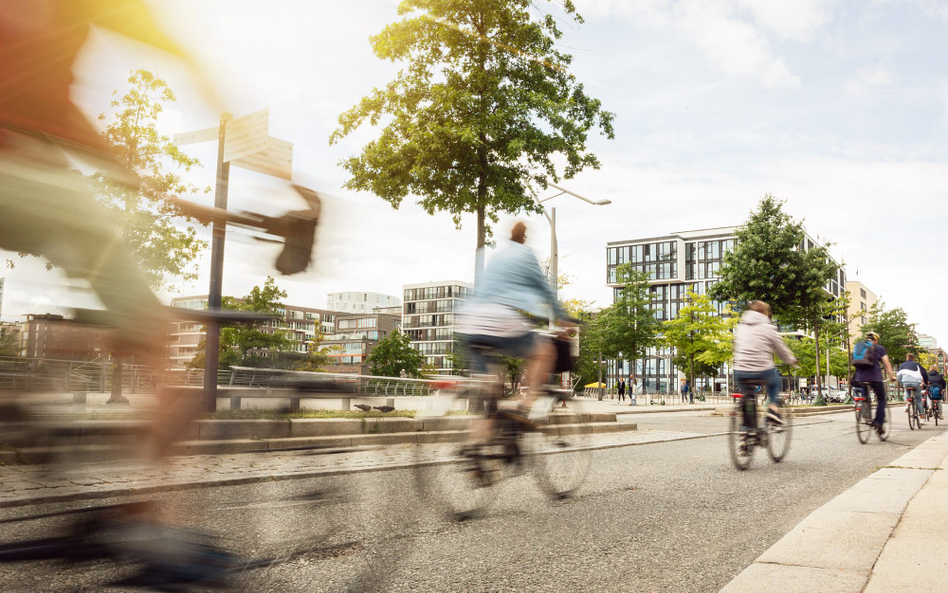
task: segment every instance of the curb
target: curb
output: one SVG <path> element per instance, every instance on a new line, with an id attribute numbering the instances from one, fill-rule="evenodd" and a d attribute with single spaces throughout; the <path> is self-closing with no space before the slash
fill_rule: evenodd
<path id="1" fill-rule="evenodd" d="M 722 589 L 719 593 L 746 593 L 764 591 L 778 591 L 789 593 L 818 591 L 829 593 L 862 593 L 870 582 L 883 550 L 891 539 L 911 502 L 948 460 L 948 433 L 944 432 L 928 439 L 901 457 L 871 474 L 812 513 L 766 551 Z M 905 590 L 916 590 L 911 584 L 911 565 L 907 564 L 903 573 Z"/>

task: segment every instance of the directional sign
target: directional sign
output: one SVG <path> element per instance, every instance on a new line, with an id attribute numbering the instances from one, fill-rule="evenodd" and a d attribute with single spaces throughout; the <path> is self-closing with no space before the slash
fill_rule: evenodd
<path id="1" fill-rule="evenodd" d="M 219 131 L 218 127 L 199 130 L 177 134 L 174 135 L 173 141 L 176 146 L 179 146 L 201 142 L 216 140 L 218 139 Z"/>
<path id="2" fill-rule="evenodd" d="M 293 147 L 292 143 L 268 136 L 266 140 L 267 146 L 266 150 L 245 156 L 232 161 L 232 165 L 265 174 L 270 175 L 292 181 L 292 159 Z"/>
<path id="3" fill-rule="evenodd" d="M 267 149 L 269 114 L 269 108 L 267 108 L 227 122 L 223 159 L 225 162 L 263 151 Z"/>

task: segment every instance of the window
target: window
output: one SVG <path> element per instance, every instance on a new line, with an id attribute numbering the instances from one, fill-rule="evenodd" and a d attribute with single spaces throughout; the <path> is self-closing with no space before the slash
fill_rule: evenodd
<path id="1" fill-rule="evenodd" d="M 860 297 L 864 299 L 868 298 L 867 297 L 867 294 L 865 289 L 860 288 Z"/>

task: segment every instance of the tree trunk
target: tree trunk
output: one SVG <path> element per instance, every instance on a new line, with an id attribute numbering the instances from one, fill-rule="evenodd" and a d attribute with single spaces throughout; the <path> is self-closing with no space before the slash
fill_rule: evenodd
<path id="1" fill-rule="evenodd" d="M 822 386 L 820 344 L 820 340 L 819 325 L 818 321 L 814 321 L 815 356 L 816 368 L 816 380 L 817 394 L 813 404 L 823 405 L 825 402 L 822 393 Z"/>

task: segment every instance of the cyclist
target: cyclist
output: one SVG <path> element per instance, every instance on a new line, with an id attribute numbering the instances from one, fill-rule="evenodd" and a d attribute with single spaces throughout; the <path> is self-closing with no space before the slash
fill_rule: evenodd
<path id="1" fill-rule="evenodd" d="M 925 424 L 925 401 L 922 395 L 922 390 L 928 383 L 928 374 L 924 367 L 917 362 L 913 353 L 908 353 L 906 356 L 907 360 L 899 366 L 897 373 L 898 382 L 905 388 L 913 390 L 916 407 L 918 408 L 920 424 Z"/>
<path id="2" fill-rule="evenodd" d="M 479 281 L 474 295 L 459 313 L 459 331 L 472 351 L 475 364 L 483 371 L 485 360 L 478 352 L 485 350 L 514 358 L 527 359 L 526 390 L 522 390 L 517 411 L 505 412 L 516 420 L 528 423 L 531 406 L 556 365 L 557 351 L 552 341 L 542 338 L 532 331 L 534 324 L 532 318 L 544 319 L 550 314 L 564 326 L 572 326 L 549 285 L 532 250 L 524 244 L 526 237 L 526 225 L 518 221 L 512 229 L 510 242 L 505 249 L 494 255 Z"/>
<path id="3" fill-rule="evenodd" d="M 734 336 L 734 358 L 735 380 L 739 385 L 751 381 L 764 381 L 770 403 L 767 415 L 769 423 L 783 424 L 779 411 L 779 392 L 782 385 L 782 376 L 776 368 L 773 357 L 775 353 L 785 362 L 792 365 L 798 365 L 797 360 L 784 342 L 771 320 L 772 311 L 770 306 L 762 301 L 757 300 L 751 302 L 742 316 Z"/>
<path id="4" fill-rule="evenodd" d="M 928 372 L 929 396 L 934 407 L 935 405 L 934 413 L 938 414 L 938 419 L 943 419 L 943 412 L 941 403 L 944 399 L 946 387 L 946 382 L 945 378 L 938 370 L 937 366 L 933 366 Z"/>
<path id="5" fill-rule="evenodd" d="M 879 335 L 871 331 L 866 333 L 866 338 L 871 344 L 871 350 L 868 354 L 870 364 L 866 366 L 857 366 L 854 374 L 852 383 L 855 388 L 861 388 L 865 390 L 866 397 L 870 398 L 869 389 L 873 391 L 877 398 L 877 408 L 873 426 L 880 434 L 884 429 L 886 402 L 886 392 L 881 368 L 884 367 L 889 381 L 894 381 L 895 377 L 886 350 L 879 342 Z"/>

